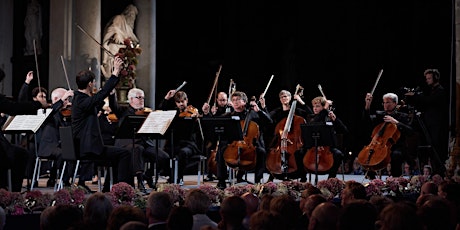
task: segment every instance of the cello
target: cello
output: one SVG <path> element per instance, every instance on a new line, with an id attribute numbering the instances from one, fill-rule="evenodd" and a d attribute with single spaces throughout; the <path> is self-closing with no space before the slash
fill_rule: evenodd
<path id="1" fill-rule="evenodd" d="M 225 150 L 223 156 L 225 161 L 229 167 L 233 168 L 237 168 L 245 171 L 249 171 L 255 168 L 257 155 L 256 152 L 256 148 L 253 143 L 258 139 L 260 135 L 259 131 L 259 127 L 257 123 L 250 120 L 249 111 L 247 115 L 245 120 L 241 120 L 240 123 L 242 127 L 243 135 L 243 140 L 236 140 L 229 144 Z"/>
<path id="2" fill-rule="evenodd" d="M 295 157 L 295 152 L 300 149 L 301 149 L 303 145 L 301 137 L 301 130 L 300 125 L 306 123 L 305 119 L 299 116 L 295 115 L 295 112 L 297 100 L 294 100 L 292 103 L 288 116 L 289 117 L 284 118 L 276 125 L 275 130 L 275 138 L 277 139 L 277 143 L 276 147 L 272 148 L 267 156 L 266 166 L 269 171 L 274 174 L 286 174 L 296 172 L 298 168 Z M 295 94 L 301 95 L 303 88 L 299 85 L 297 85 Z"/>
<path id="3" fill-rule="evenodd" d="M 357 159 L 360 164 L 366 169 L 376 171 L 385 168 L 390 161 L 391 152 L 391 148 L 393 144 L 397 142 L 401 134 L 396 124 L 394 124 L 387 122 L 383 122 L 375 127 L 372 133 L 372 139 L 369 145 L 365 146 L 360 152 Z"/>

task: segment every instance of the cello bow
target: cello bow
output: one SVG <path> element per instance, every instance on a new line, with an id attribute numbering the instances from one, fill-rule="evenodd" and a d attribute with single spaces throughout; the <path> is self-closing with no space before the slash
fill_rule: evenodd
<path id="1" fill-rule="evenodd" d="M 214 81 L 213 86 L 212 88 L 209 96 L 207 102 L 209 104 L 214 91 L 216 91 L 218 79 L 222 68 L 222 65 L 220 65 L 217 73 L 216 74 Z"/>
<path id="2" fill-rule="evenodd" d="M 379 81 L 383 73 L 383 69 L 381 69 L 381 71 L 379 73 L 375 83 L 374 84 L 373 89 L 372 87 L 371 95 L 373 95 L 378 83 L 379 83 Z"/>
<path id="3" fill-rule="evenodd" d="M 69 91 L 71 89 L 67 73 L 66 68 L 64 62 L 63 56 L 62 55 L 60 56 L 61 60 L 61 64 L 62 62 L 63 69 L 65 76 L 68 88 Z"/>

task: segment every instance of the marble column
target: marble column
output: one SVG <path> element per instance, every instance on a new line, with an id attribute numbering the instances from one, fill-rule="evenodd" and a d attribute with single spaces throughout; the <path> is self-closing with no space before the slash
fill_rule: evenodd
<path id="1" fill-rule="evenodd" d="M 0 11 L 0 47 L 0 67 L 5 73 L 5 78 L 0 84 L 0 93 L 10 96 L 12 95 L 12 86 L 13 82 L 12 73 L 12 67 L 11 58 L 13 55 L 13 19 L 13 14 L 14 0 L 3 0 L 1 4 Z"/>
<path id="2" fill-rule="evenodd" d="M 139 12 L 135 24 L 135 32 L 140 41 L 139 44 L 143 51 L 139 57 L 139 62 L 137 68 L 136 86 L 144 90 L 146 99 L 146 106 L 155 109 L 155 99 L 156 77 L 156 0 L 135 0 L 134 4 L 138 9 Z"/>

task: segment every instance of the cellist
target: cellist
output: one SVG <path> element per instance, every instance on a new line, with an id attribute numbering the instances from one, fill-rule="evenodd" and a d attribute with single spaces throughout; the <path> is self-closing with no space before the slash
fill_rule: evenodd
<path id="1" fill-rule="evenodd" d="M 382 96 L 383 102 L 382 104 L 384 111 L 378 111 L 371 109 L 371 104 L 374 96 L 370 93 L 367 93 L 365 99 L 365 107 L 362 116 L 364 125 L 368 125 L 368 128 L 373 128 L 379 125 L 383 122 L 387 122 L 396 125 L 401 134 L 400 138 L 396 142 L 392 144 L 390 153 L 391 161 L 391 176 L 398 177 L 402 175 L 402 164 L 406 155 L 407 148 L 405 144 L 407 136 L 411 135 L 413 131 L 410 125 L 410 119 L 408 114 L 397 111 L 398 99 L 398 95 L 391 93 L 387 93 Z M 367 175 L 369 179 L 375 179 L 375 171 L 368 171 Z M 371 129 L 369 133 L 373 133 Z"/>
<path id="2" fill-rule="evenodd" d="M 259 107 L 255 101 L 248 102 L 248 98 L 246 94 L 240 91 L 235 91 L 231 96 L 231 100 L 232 106 L 234 111 L 227 113 L 223 114 L 222 117 L 227 117 L 238 116 L 242 121 L 246 120 L 255 122 L 259 127 L 259 129 L 264 126 L 272 123 L 272 120 L 267 112 L 263 109 Z M 256 148 L 256 155 L 255 178 L 254 182 L 259 184 L 263 177 L 263 173 L 265 169 L 263 160 L 266 153 L 265 148 L 263 142 L 260 137 L 253 142 Z M 226 143 L 226 141 L 219 142 L 219 151 L 217 157 L 217 176 L 219 181 L 216 187 L 222 188 L 226 187 L 225 181 L 226 177 L 226 171 L 225 162 L 223 158 L 223 154 L 225 150 L 224 146 L 231 143 Z M 243 182 L 242 178 L 245 172 L 240 169 L 237 174 L 237 182 Z M 264 105 L 264 98 L 259 98 L 259 101 Z"/>
<path id="3" fill-rule="evenodd" d="M 332 137 L 332 145 L 328 146 L 333 158 L 333 164 L 329 171 L 328 178 L 335 178 L 339 167 L 341 163 L 344 156 L 342 152 L 337 145 L 336 133 L 347 134 L 348 130 L 347 126 L 338 118 L 331 108 L 332 102 L 321 96 L 317 96 L 311 101 L 314 114 L 307 119 L 307 123 L 311 122 L 316 123 L 321 122 L 327 125 L 332 123 L 333 129 L 330 131 L 333 132 Z M 310 154 L 311 152 L 307 153 Z"/>
<path id="4" fill-rule="evenodd" d="M 270 116 L 272 119 L 275 126 L 284 119 L 288 117 L 292 102 L 292 97 L 291 93 L 287 90 L 281 90 L 279 94 L 279 99 L 281 104 L 282 105 L 270 111 Z M 295 110 L 295 115 L 299 116 L 307 120 L 308 115 L 313 114 L 313 112 L 309 106 L 303 101 L 300 95 L 296 94 L 294 98 L 301 106 L 298 105 Z M 297 167 L 298 170 L 296 174 L 300 177 L 301 182 L 306 182 L 306 173 L 303 167 Z M 302 166 L 303 155 L 302 151 L 298 151 L 295 153 L 296 157 L 296 161 L 297 165 Z M 278 142 L 276 134 L 272 139 L 268 149 L 275 148 Z M 270 173 L 269 181 L 272 181 L 274 179 L 274 175 Z M 276 129 L 275 132 L 279 132 Z"/>

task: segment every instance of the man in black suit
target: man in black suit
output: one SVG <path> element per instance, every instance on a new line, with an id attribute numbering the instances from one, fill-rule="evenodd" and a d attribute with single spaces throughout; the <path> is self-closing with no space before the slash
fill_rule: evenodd
<path id="1" fill-rule="evenodd" d="M 85 70 L 78 73 L 76 79 L 78 90 L 74 94 L 72 109 L 72 129 L 75 145 L 79 150 L 80 158 L 91 160 L 106 160 L 111 161 L 114 168 L 114 173 L 118 173 L 118 177 L 114 175 L 114 182 L 125 182 L 134 186 L 134 181 L 131 172 L 131 153 L 125 149 L 113 146 L 104 145 L 101 133 L 98 116 L 98 112 L 104 104 L 104 100 L 116 86 L 119 81 L 118 75 L 122 68 L 123 60 L 117 57 L 114 60 L 114 66 L 111 77 L 107 80 L 99 92 L 93 94 L 93 89 L 95 82 L 95 76 L 91 71 Z M 108 186 L 104 186 L 103 191 L 109 191 Z"/>
<path id="2" fill-rule="evenodd" d="M 26 149 L 16 145 L 12 145 L 4 136 L 0 129 L 0 188 L 7 188 L 7 171 L 11 166 L 12 176 L 12 186 L 11 190 L 14 192 L 20 192 L 28 157 L 28 153 Z M 28 102 L 15 102 L 10 100 L 4 95 L 0 93 L 0 113 L 12 115 L 27 114 L 36 114 L 38 109 L 47 107 L 46 98 L 41 98 L 36 101 Z M 0 83 L 5 77 L 4 71 L 0 68 Z M 3 121 L 1 126 L 7 117 L 1 116 Z"/>

